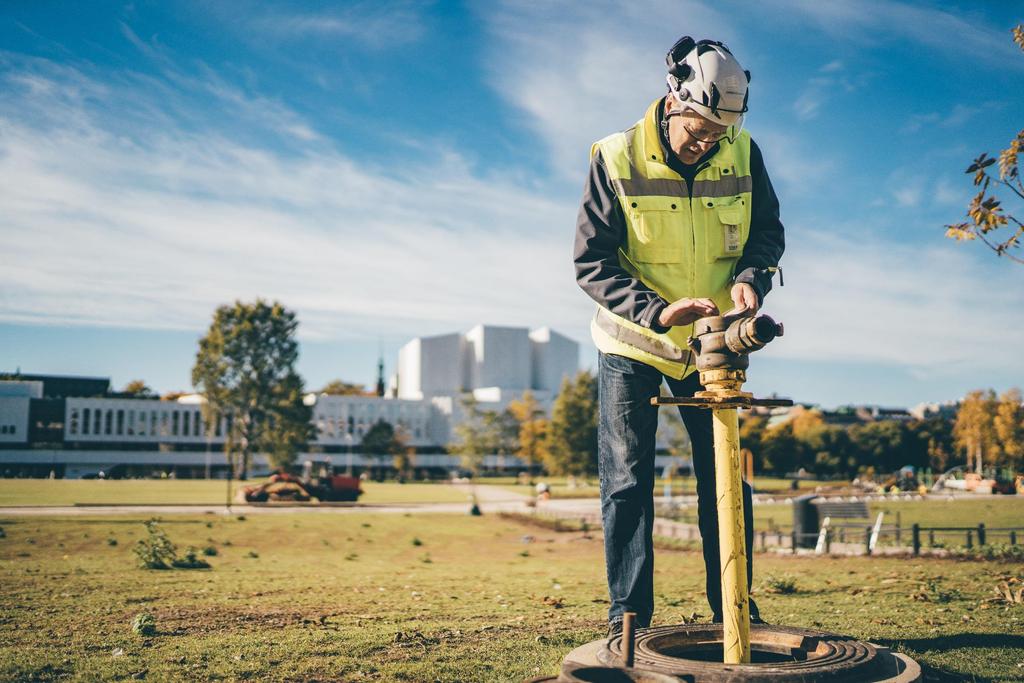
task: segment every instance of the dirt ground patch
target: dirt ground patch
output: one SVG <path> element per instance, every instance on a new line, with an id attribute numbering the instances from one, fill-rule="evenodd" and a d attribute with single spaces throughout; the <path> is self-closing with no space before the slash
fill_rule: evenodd
<path id="1" fill-rule="evenodd" d="M 224 606 L 218 607 L 163 608 L 152 611 L 158 625 L 158 632 L 163 635 L 202 635 L 211 633 L 259 631 L 299 626 L 314 628 L 341 628 L 340 619 L 345 613 L 334 610 L 305 609 L 300 610 L 273 608 L 241 608 Z"/>

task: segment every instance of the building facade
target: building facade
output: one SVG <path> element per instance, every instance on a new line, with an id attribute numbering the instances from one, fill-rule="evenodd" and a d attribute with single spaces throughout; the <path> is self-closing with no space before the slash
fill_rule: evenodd
<path id="1" fill-rule="evenodd" d="M 458 422 L 463 419 L 462 398 L 470 394 L 488 408 L 499 409 L 528 390 L 533 391 L 542 406 L 549 407 L 562 379 L 578 370 L 578 343 L 546 328 L 537 330 L 479 325 L 468 332 L 414 339 L 401 348 L 391 394 L 384 396 L 308 394 L 304 400 L 311 407 L 315 436 L 305 456 L 328 458 L 340 466 L 362 468 L 381 464 L 379 459 L 361 454 L 359 445 L 371 427 L 381 420 L 391 423 L 417 452 L 417 466 L 438 469 L 457 468 L 460 459 L 445 452 Z M 171 471 L 180 476 L 223 476 L 227 468 L 222 453 L 227 424 L 206 425 L 201 396 L 187 395 L 174 400 L 131 397 L 111 392 L 109 378 L 19 375 L 0 381 L 0 475 L 7 476 L 139 476 Z M 485 466 L 518 466 L 515 457 L 487 458 Z M 266 471 L 266 458 L 254 458 L 255 475 Z"/>

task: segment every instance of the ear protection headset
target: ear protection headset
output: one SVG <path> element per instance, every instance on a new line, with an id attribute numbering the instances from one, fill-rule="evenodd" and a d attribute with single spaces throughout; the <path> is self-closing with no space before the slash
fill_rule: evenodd
<path id="1" fill-rule="evenodd" d="M 675 94 L 682 100 L 690 99 L 693 95 L 682 85 L 693 73 L 693 67 L 685 62 L 687 56 L 696 48 L 698 57 L 705 52 L 715 48 L 719 48 L 731 56 L 731 51 L 722 42 L 705 39 L 698 41 L 689 36 L 682 36 L 672 47 L 666 55 L 665 59 L 669 74 L 679 82 L 679 87 Z M 713 81 L 709 87 L 710 92 L 702 91 L 701 96 L 702 103 L 717 115 L 719 109 L 718 105 L 721 95 L 716 85 Z M 723 109 L 734 113 L 744 113 L 748 110 L 747 101 L 749 94 L 749 88 L 744 96 L 742 109 L 738 111 Z M 743 70 L 749 84 L 751 77 L 749 70 Z"/>

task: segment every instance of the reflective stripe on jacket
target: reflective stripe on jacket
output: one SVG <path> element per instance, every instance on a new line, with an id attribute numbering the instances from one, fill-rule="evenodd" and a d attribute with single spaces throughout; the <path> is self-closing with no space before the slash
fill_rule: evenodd
<path id="1" fill-rule="evenodd" d="M 732 143 L 722 140 L 717 151 L 695 177 L 691 198 L 685 180 L 666 164 L 658 128 L 658 99 L 634 127 L 593 144 L 591 155 L 600 153 L 627 222 L 626 238 L 617 253 L 622 267 L 669 303 L 683 297 L 712 298 L 723 312 L 733 306 L 729 293 L 734 270 L 750 234 L 751 212 L 750 136 L 743 130 Z M 676 326 L 662 334 L 600 308 L 591 326 L 593 341 L 602 352 L 626 356 L 654 366 L 667 375 L 681 378 L 695 369 L 685 346 L 693 326 Z"/>

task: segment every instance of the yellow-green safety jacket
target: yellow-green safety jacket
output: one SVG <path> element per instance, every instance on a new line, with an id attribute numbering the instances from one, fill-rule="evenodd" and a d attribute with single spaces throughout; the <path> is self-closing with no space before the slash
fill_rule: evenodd
<path id="1" fill-rule="evenodd" d="M 600 152 L 609 179 L 626 220 L 626 236 L 617 253 L 622 267 L 667 302 L 686 297 L 713 299 L 723 313 L 732 307 L 730 292 L 735 269 L 750 235 L 752 199 L 751 142 L 748 132 L 742 131 L 731 141 L 721 139 L 718 151 L 696 175 L 690 195 L 686 181 L 666 163 L 664 147 L 659 136 L 659 99 L 631 129 L 605 137 L 592 146 L 591 157 Z M 672 327 L 661 333 L 615 314 L 600 305 L 591 326 L 593 340 L 601 352 L 626 356 L 657 368 L 668 376 L 680 379 L 695 369 L 686 344 L 693 325 Z"/>

